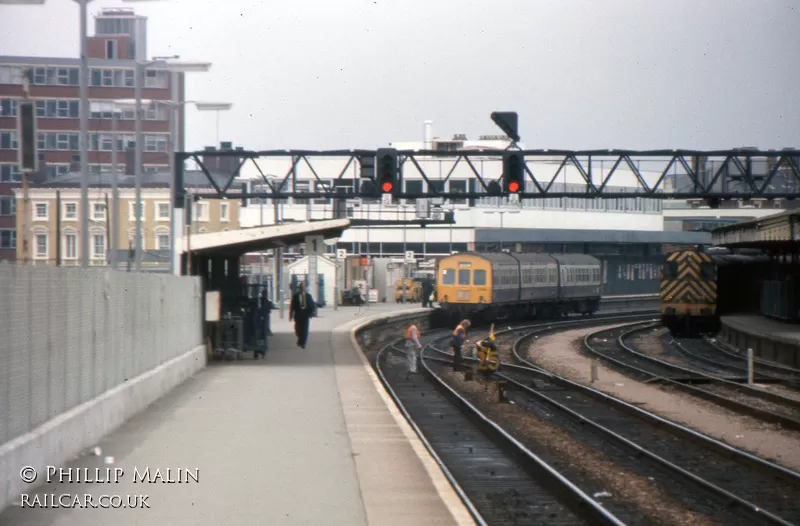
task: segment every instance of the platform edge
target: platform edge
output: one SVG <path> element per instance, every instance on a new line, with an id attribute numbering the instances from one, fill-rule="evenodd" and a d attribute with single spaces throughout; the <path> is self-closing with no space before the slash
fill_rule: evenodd
<path id="1" fill-rule="evenodd" d="M 439 497 L 456 523 L 461 526 L 476 525 L 475 521 L 434 459 L 396 406 L 364 354 L 356 336 L 357 332 L 379 320 L 418 313 L 425 314 L 426 310 L 418 309 L 412 309 L 390 314 L 381 314 L 368 319 L 362 320 L 354 326 L 340 329 L 341 332 L 348 332 L 351 342 L 366 373 L 387 409 L 409 443 L 426 472 L 436 490 Z"/>

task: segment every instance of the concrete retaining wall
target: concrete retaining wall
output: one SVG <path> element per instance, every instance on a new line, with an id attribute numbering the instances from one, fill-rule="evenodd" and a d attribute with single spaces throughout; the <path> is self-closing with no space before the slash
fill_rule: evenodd
<path id="1" fill-rule="evenodd" d="M 68 461 L 93 447 L 99 440 L 204 367 L 206 363 L 205 346 L 198 347 L 102 394 L 96 398 L 58 416 L 35 429 L 7 443 L 0 447 L 0 510 L 17 501 L 20 494 L 31 488 L 32 484 L 27 484 L 21 479 L 20 472 L 23 467 L 32 466 L 40 475 L 35 485 L 41 484 L 47 466 L 62 466 Z"/>

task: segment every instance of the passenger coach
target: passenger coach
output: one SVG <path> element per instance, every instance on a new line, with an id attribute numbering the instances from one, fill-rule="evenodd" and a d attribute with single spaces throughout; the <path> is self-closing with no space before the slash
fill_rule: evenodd
<path id="1" fill-rule="evenodd" d="M 513 254 L 501 252 L 497 253 L 467 253 L 450 256 L 440 261 L 437 276 L 437 300 L 445 311 L 456 317 L 477 317 L 489 320 L 500 320 L 508 318 L 527 318 L 560 316 L 572 313 L 590 314 L 599 309 L 601 277 L 601 262 L 596 258 L 582 254 Z"/>

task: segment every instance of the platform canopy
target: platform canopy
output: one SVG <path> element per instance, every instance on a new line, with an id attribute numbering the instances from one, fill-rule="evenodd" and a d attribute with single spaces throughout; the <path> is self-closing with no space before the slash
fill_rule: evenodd
<path id="1" fill-rule="evenodd" d="M 719 246 L 760 248 L 765 249 L 778 248 L 796 250 L 800 244 L 800 210 L 788 210 L 772 215 L 757 219 L 719 227 L 712 232 L 713 243 Z"/>
<path id="2" fill-rule="evenodd" d="M 305 241 L 306 236 L 321 236 L 327 239 L 341 237 L 343 232 L 350 227 L 350 219 L 328 220 L 304 222 L 291 222 L 278 225 L 273 225 L 235 230 L 192 235 L 179 239 L 177 245 L 182 253 L 186 253 L 188 244 L 189 251 L 193 254 L 223 256 L 230 257 L 239 256 L 249 253 L 300 244 Z"/>

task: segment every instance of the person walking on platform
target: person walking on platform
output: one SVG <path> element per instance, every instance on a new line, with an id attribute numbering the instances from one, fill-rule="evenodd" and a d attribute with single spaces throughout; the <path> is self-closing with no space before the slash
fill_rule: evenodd
<path id="1" fill-rule="evenodd" d="M 297 337 L 297 344 L 300 348 L 305 349 L 308 336 L 310 318 L 316 316 L 316 305 L 311 294 L 305 291 L 305 284 L 301 282 L 298 287 L 298 293 L 294 295 L 290 304 L 289 321 L 295 320 L 295 333 Z"/>
<path id="2" fill-rule="evenodd" d="M 433 291 L 432 285 L 428 279 L 425 279 L 422 283 L 422 308 L 427 308 L 432 307 L 431 295 Z"/>
<path id="3" fill-rule="evenodd" d="M 453 370 L 458 371 L 460 370 L 462 359 L 462 346 L 465 342 L 467 333 L 467 329 L 471 326 L 471 322 L 468 320 L 464 320 L 453 330 L 452 339 L 451 347 L 452 346 L 454 355 L 453 360 Z"/>
<path id="4" fill-rule="evenodd" d="M 422 346 L 419 340 L 420 334 L 416 325 L 412 324 L 407 329 L 405 337 L 405 344 L 408 363 L 410 373 L 418 373 L 417 362 L 417 350 L 423 347 Z"/>

